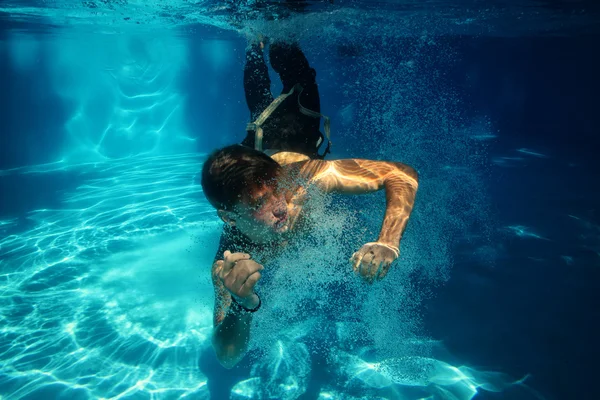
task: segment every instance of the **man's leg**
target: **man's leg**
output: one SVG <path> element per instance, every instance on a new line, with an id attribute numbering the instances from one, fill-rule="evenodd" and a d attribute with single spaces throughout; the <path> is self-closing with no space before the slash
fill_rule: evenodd
<path id="1" fill-rule="evenodd" d="M 303 89 L 298 99 L 302 106 L 312 111 L 320 113 L 320 102 L 318 88 L 316 82 L 316 71 L 310 67 L 307 59 L 297 43 L 275 43 L 270 46 L 269 56 L 272 67 L 279 75 L 283 84 L 283 92 L 287 93 L 297 84 L 301 84 Z M 319 130 L 320 126 L 320 118 L 311 117 L 303 114 L 298 110 L 294 118 L 297 127 L 290 137 L 288 145 L 295 141 L 294 147 L 300 152 L 308 155 L 312 158 L 318 157 L 318 148 L 322 135 Z"/>
<path id="2" fill-rule="evenodd" d="M 244 86 L 246 101 L 251 114 L 251 121 L 255 121 L 265 108 L 274 100 L 270 88 L 271 83 L 268 73 L 268 68 L 264 60 L 263 51 L 259 43 L 251 43 L 246 50 L 246 61 L 244 69 Z"/>
<path id="3" fill-rule="evenodd" d="M 316 81 L 316 71 L 310 67 L 307 59 L 297 44 L 281 43 L 273 43 L 270 47 L 270 51 L 269 56 L 272 67 L 280 76 L 283 86 L 283 92 L 289 92 L 295 84 L 300 83 L 304 88 L 300 97 L 300 102 L 302 106 L 316 112 L 320 112 L 320 102 L 318 88 Z M 315 119 L 318 130 L 319 121 Z"/>

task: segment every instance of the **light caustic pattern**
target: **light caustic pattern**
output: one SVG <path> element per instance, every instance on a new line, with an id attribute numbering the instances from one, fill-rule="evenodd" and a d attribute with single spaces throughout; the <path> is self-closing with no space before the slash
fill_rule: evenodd
<path id="1" fill-rule="evenodd" d="M 440 342 L 425 339 L 397 340 L 414 353 L 399 357 L 379 357 L 374 361 L 369 347 L 356 346 L 356 336 L 369 337 L 369 331 L 359 323 L 339 322 L 334 325 L 336 333 L 332 342 L 327 362 L 330 373 L 333 377 L 332 381 L 322 386 L 318 399 L 439 399 L 470 400 L 480 391 L 502 392 L 515 385 L 523 386 L 524 378 L 517 381 L 502 373 L 482 370 L 462 365 L 456 366 L 436 358 L 419 355 L 428 353 L 432 350 L 445 351 Z M 312 369 L 311 365 L 309 331 L 327 331 L 328 321 L 313 318 L 279 332 L 281 339 L 269 342 L 270 346 L 253 365 L 250 378 L 237 383 L 232 389 L 231 398 L 236 400 L 251 399 L 296 399 L 306 392 Z"/>
<path id="2" fill-rule="evenodd" d="M 71 33 L 54 39 L 48 44 L 53 54 L 51 60 L 52 76 L 56 92 L 70 105 L 75 105 L 65 127 L 68 140 L 63 158 L 70 162 L 95 159 L 117 158 L 140 155 L 150 156 L 190 152 L 195 151 L 195 139 L 186 134 L 187 130 L 184 120 L 184 99 L 181 93 L 180 73 L 187 63 L 187 43 L 167 32 L 159 36 L 111 35 L 84 35 L 78 38 Z"/>
<path id="3" fill-rule="evenodd" d="M 30 395 L 34 398 L 119 398 L 147 393 L 156 398 L 207 398 L 206 378 L 198 369 L 199 352 L 207 347 L 212 325 L 211 289 L 208 274 L 202 274 L 202 247 L 193 244 L 193 237 L 217 236 L 216 225 L 205 223 L 204 213 L 213 212 L 198 202 L 199 192 L 192 179 L 201 166 L 198 156 L 180 156 L 168 158 L 148 158 L 123 162 L 71 165 L 60 163 L 9 172 L 49 174 L 56 170 L 78 171 L 86 179 L 74 192 L 66 194 L 60 209 L 44 209 L 32 211 L 28 218 L 34 225 L 27 230 L 20 229 L 17 220 L 5 220 L 0 227 L 3 237 L 0 242 L 0 360 L 0 392 L 14 399 Z"/>

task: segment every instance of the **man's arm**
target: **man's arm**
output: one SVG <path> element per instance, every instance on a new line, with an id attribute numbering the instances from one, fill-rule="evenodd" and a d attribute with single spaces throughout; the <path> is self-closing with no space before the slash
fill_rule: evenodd
<path id="1" fill-rule="evenodd" d="M 227 368 L 231 368 L 237 364 L 243 357 L 247 350 L 249 339 L 250 324 L 252 317 L 249 313 L 240 313 L 231 308 L 232 299 L 230 294 L 224 286 L 218 276 L 218 266 L 216 262 L 213 266 L 213 282 L 215 294 L 214 317 L 214 328 L 212 342 L 217 358 L 222 365 Z"/>
<path id="2" fill-rule="evenodd" d="M 387 244 L 397 247 L 413 207 L 418 185 L 418 174 L 412 167 L 401 163 L 393 162 L 353 159 L 330 161 L 312 160 L 306 163 L 301 170 L 302 176 L 310 182 L 317 185 L 327 193 L 356 194 L 364 194 L 374 192 L 385 188 L 387 205 L 385 216 L 378 241 Z"/>
<path id="3" fill-rule="evenodd" d="M 365 194 L 385 189 L 387 207 L 377 243 L 382 245 L 389 246 L 392 252 L 399 247 L 401 237 L 405 229 L 413 207 L 418 186 L 418 174 L 411 166 L 396 162 L 376 161 L 357 159 L 347 159 L 331 161 L 313 160 L 304 163 L 300 171 L 301 176 L 311 184 L 315 184 L 326 192 L 330 193 L 353 194 Z M 357 255 L 362 258 L 354 261 L 361 264 L 367 262 L 371 266 L 364 272 L 359 264 L 354 266 L 363 276 L 367 275 L 372 278 L 385 276 L 393 259 L 389 260 L 392 256 L 388 254 L 383 260 L 375 254 L 373 256 L 362 254 L 366 252 L 377 253 L 374 249 L 366 249 L 364 248 L 355 254 L 354 259 Z M 380 263 L 382 268 L 378 271 Z M 379 252 L 385 252 L 382 248 Z"/>
<path id="4" fill-rule="evenodd" d="M 232 253 L 225 251 L 223 260 L 219 260 L 214 263 L 212 269 L 212 277 L 215 294 L 214 319 L 214 327 L 212 342 L 217 358 L 224 367 L 231 368 L 237 364 L 244 356 L 247 350 L 250 336 L 250 325 L 252 318 L 251 313 L 241 311 L 239 307 L 232 306 L 233 301 L 231 291 L 239 294 L 238 301 L 249 309 L 255 308 L 259 302 L 258 297 L 253 290 L 256 283 L 260 278 L 259 270 L 263 267 L 248 259 L 249 255 L 242 253 Z"/>

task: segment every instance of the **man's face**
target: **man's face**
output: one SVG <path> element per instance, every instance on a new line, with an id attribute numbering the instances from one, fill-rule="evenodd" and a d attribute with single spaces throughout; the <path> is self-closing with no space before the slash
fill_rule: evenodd
<path id="1" fill-rule="evenodd" d="M 271 186 L 264 185 L 251 191 L 236 207 L 234 219 L 236 227 L 243 233 L 250 238 L 256 241 L 270 241 L 279 239 L 281 234 L 285 233 L 289 229 L 287 205 L 285 194 L 281 191 Z"/>

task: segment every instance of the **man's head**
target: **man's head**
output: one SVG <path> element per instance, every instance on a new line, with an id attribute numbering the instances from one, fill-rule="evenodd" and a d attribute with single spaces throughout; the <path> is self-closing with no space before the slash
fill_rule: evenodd
<path id="1" fill-rule="evenodd" d="M 240 145 L 231 145 L 216 151 L 209 156 L 203 166 L 201 183 L 205 195 L 209 202 L 216 208 L 221 219 L 238 229 L 252 239 L 267 241 L 276 239 L 279 235 L 287 230 L 287 204 L 285 200 L 285 196 L 278 183 L 283 168 L 270 157 L 259 151 Z"/>

